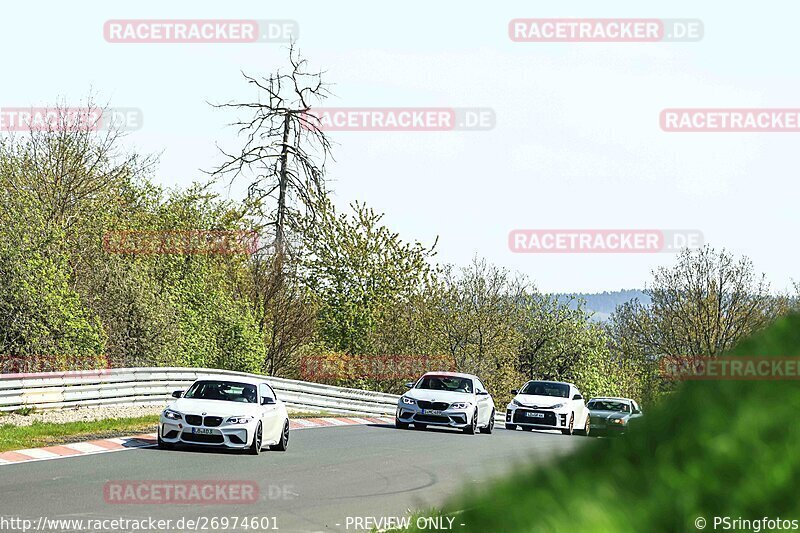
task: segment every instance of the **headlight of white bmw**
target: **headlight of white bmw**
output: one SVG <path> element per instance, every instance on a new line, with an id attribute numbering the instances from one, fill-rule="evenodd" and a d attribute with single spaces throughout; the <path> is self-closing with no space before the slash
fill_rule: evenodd
<path id="1" fill-rule="evenodd" d="M 471 406 L 471 404 L 466 402 L 458 402 L 450 405 L 450 409 L 462 410 L 467 409 Z"/>
<path id="2" fill-rule="evenodd" d="M 181 420 L 183 416 L 179 412 L 168 409 L 166 409 L 163 413 L 164 417 L 168 419 L 175 420 Z"/>
<path id="3" fill-rule="evenodd" d="M 564 407 L 565 404 L 564 403 L 560 403 L 551 407 L 551 409 L 559 409 L 563 407 Z"/>
<path id="4" fill-rule="evenodd" d="M 251 416 L 236 416 L 228 418 L 227 424 L 246 424 L 250 422 L 254 418 Z"/>
<path id="5" fill-rule="evenodd" d="M 416 401 L 410 398 L 403 396 L 402 398 L 401 396 L 401 401 L 403 404 L 410 405 L 415 405 L 416 403 Z"/>
<path id="6" fill-rule="evenodd" d="M 522 406 L 523 404 L 516 399 L 513 399 L 511 403 L 517 406 Z"/>

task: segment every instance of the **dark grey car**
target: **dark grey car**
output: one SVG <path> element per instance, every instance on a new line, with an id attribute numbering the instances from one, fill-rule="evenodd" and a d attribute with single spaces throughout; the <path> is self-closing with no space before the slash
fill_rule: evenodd
<path id="1" fill-rule="evenodd" d="M 643 412 L 637 402 L 631 399 L 626 398 L 606 397 L 597 397 L 590 400 L 587 405 L 590 412 L 592 433 L 599 435 L 619 435 L 624 433 L 628 428 L 631 421 L 643 416 Z"/>

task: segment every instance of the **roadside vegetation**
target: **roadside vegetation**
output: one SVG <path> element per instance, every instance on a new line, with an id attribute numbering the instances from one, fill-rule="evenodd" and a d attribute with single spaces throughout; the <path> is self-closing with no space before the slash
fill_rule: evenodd
<path id="1" fill-rule="evenodd" d="M 9 424 L 0 424 L 0 452 L 6 451 L 49 446 L 80 441 L 102 439 L 126 436 L 145 433 L 155 433 L 157 425 L 158 415 L 130 418 L 121 418 L 91 421 L 85 421 L 62 423 L 35 422 L 27 426 L 20 426 Z"/>
<path id="2" fill-rule="evenodd" d="M 797 306 L 797 295 L 775 295 L 748 260 L 711 247 L 680 253 L 673 267 L 657 270 L 645 291 L 651 302 L 622 304 L 605 324 L 595 322 L 579 298 L 544 294 L 536 288 L 534 276 L 514 273 L 476 257 L 467 265 L 437 264 L 435 233 L 424 243 L 407 241 L 384 224 L 382 215 L 358 200 L 342 212 L 329 201 L 326 167 L 333 145 L 310 111 L 327 97 L 325 80 L 291 49 L 287 70 L 261 77 L 245 75 L 244 81 L 264 96 L 258 100 L 218 105 L 221 121 L 231 120 L 239 148 L 221 153 L 218 167 L 199 174 L 197 183 L 176 190 L 160 187 L 157 158 L 128 150 L 123 132 L 74 127 L 66 121 L 50 129 L 0 137 L 0 364 L 4 373 L 144 366 L 212 367 L 392 392 L 402 391 L 404 382 L 426 370 L 446 368 L 480 375 L 501 406 L 527 378 L 575 381 L 587 397 L 597 394 L 630 396 L 648 405 L 673 387 L 658 374 L 659 359 L 668 355 L 717 355 Z M 235 253 L 121 253 L 106 246 L 113 232 L 169 232 L 198 230 L 252 232 L 259 236 L 258 249 Z M 348 375 L 346 366 L 359 357 L 379 362 L 374 372 Z M 395 360 L 429 357 L 430 365 L 400 372 Z M 248 194 L 236 200 L 219 195 L 230 183 L 239 183 Z M 337 371 L 307 375 L 308 361 L 323 360 Z"/>
<path id="3" fill-rule="evenodd" d="M 572 455 L 544 468 L 521 468 L 516 474 L 477 493 L 465 494 L 453 500 L 443 511 L 425 513 L 432 516 L 457 514 L 462 531 L 570 532 L 575 531 L 695 531 L 698 518 L 709 529 L 723 529 L 723 524 L 713 528 L 714 516 L 751 520 L 755 523 L 737 528 L 747 530 L 767 529 L 758 522 L 763 518 L 791 520 L 800 515 L 796 481 L 800 473 L 800 459 L 795 451 L 800 429 L 791 421 L 800 408 L 797 382 L 790 379 L 779 381 L 691 381 L 682 384 L 668 399 L 655 407 L 622 439 L 595 439 Z M 800 314 L 779 319 L 775 324 L 740 343 L 729 353 L 733 357 L 800 357 Z M 791 529 L 783 523 L 779 529 Z"/>

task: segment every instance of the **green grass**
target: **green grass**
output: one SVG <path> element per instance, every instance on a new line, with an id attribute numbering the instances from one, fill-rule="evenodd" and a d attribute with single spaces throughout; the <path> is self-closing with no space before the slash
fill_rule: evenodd
<path id="1" fill-rule="evenodd" d="M 647 413 L 639 426 L 622 439 L 595 439 L 571 456 L 545 468 L 522 467 L 512 476 L 481 492 L 461 495 L 444 508 L 443 513 L 460 512 L 458 531 L 638 532 L 647 531 L 696 531 L 695 521 L 699 516 L 707 520 L 707 530 L 713 530 L 714 516 L 759 520 L 764 517 L 800 520 L 800 454 L 797 449 L 800 442 L 800 381 L 769 381 L 691 381 L 682 384 L 676 393 Z M 740 344 L 730 356 L 800 357 L 800 315 L 783 318 L 766 331 Z"/>
<path id="2" fill-rule="evenodd" d="M 9 424 L 0 425 L 0 452 L 20 449 L 41 447 L 86 440 L 110 438 L 142 433 L 155 432 L 158 419 L 157 415 L 132 418 L 124 418 L 95 421 L 84 421 L 64 423 L 59 424 L 55 423 L 35 422 L 29 426 L 17 426 Z"/>
<path id="3" fill-rule="evenodd" d="M 29 426 L 18 426 L 10 424 L 0 425 L 0 452 L 20 449 L 41 447 L 78 441 L 119 437 L 139 433 L 155 432 L 159 418 L 158 414 L 142 417 L 60 423 L 35 422 Z M 338 416 L 321 410 L 320 412 L 302 412 L 290 414 L 290 418 L 312 418 Z M 34 411 L 31 409 L 26 412 L 14 411 L 18 414 L 27 415 Z"/>

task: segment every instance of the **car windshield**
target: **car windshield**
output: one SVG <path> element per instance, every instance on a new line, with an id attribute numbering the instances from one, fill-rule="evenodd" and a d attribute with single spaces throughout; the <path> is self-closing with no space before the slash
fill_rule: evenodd
<path id="1" fill-rule="evenodd" d="M 472 393 L 472 380 L 468 378 L 445 376 L 439 376 L 433 375 L 431 376 L 425 376 L 419 380 L 415 388 L 419 389 L 436 390 L 465 393 Z"/>
<path id="2" fill-rule="evenodd" d="M 630 404 L 625 402 L 604 400 L 596 400 L 589 403 L 588 408 L 591 410 L 603 410 L 607 411 L 630 412 L 631 410 Z"/>
<path id="3" fill-rule="evenodd" d="M 569 394 L 569 385 L 565 384 L 545 382 L 528 382 L 520 393 L 530 395 L 548 396 L 564 398 L 568 398 Z"/>
<path id="4" fill-rule="evenodd" d="M 224 381 L 198 381 L 193 384 L 183 397 L 185 398 L 226 401 L 230 401 L 244 403 L 257 403 L 256 385 Z"/>

